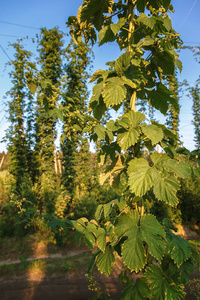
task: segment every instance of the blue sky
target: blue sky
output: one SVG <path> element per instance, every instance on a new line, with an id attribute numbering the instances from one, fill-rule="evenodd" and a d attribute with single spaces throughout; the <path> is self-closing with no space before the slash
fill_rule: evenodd
<path id="1" fill-rule="evenodd" d="M 8 47 L 8 43 L 14 42 L 16 38 L 30 36 L 24 43 L 27 50 L 34 51 L 34 47 L 31 42 L 31 38 L 35 36 L 35 34 L 40 32 L 38 28 L 45 27 L 50 29 L 56 26 L 62 31 L 67 32 L 65 23 L 69 15 L 76 15 L 78 7 L 82 4 L 81 0 L 32 0 L 8 0 L 1 2 L 0 33 L 0 141 L 4 135 L 4 131 L 8 126 L 6 119 L 5 104 L 3 98 L 5 94 L 11 87 L 10 80 L 8 74 L 9 67 L 5 68 L 5 64 L 8 60 L 7 54 L 12 60 L 13 56 L 12 49 Z M 189 46 L 200 46 L 200 0 L 172 0 L 175 9 L 175 13 L 171 15 L 173 27 L 176 31 L 180 33 L 183 41 Z M 191 124 L 192 116 L 192 101 L 185 94 L 180 101 L 181 106 L 180 123 L 180 131 L 181 139 L 186 147 L 191 150 L 195 149 L 193 141 L 194 135 L 193 125 Z M 93 64 L 93 71 L 100 68 L 105 68 L 105 63 L 109 60 L 116 59 L 120 54 L 117 45 L 107 44 L 101 47 L 95 46 L 93 50 L 95 57 Z M 191 52 L 187 50 L 181 52 L 180 58 L 183 64 L 183 70 L 179 77 L 180 80 L 187 79 L 192 86 L 200 73 L 199 66 L 194 60 Z M 0 144 L 0 152 L 6 149 L 6 144 Z M 70 38 L 66 36 L 65 41 L 68 42 Z M 17 24 L 26 26 L 16 26 Z M 16 25 L 8 24 L 12 23 Z"/>

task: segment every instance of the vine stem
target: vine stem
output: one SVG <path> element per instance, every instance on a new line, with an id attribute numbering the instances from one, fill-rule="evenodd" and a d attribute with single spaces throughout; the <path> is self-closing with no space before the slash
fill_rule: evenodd
<path id="1" fill-rule="evenodd" d="M 128 0 L 128 21 L 129 25 L 128 34 L 128 51 L 132 52 L 131 43 L 131 38 L 133 33 L 135 29 L 135 27 L 133 21 L 133 15 L 134 5 L 136 1 L 130 0 Z M 136 100 L 136 91 L 134 91 L 131 97 L 130 102 L 130 109 L 136 112 L 136 104 L 135 106 Z"/>

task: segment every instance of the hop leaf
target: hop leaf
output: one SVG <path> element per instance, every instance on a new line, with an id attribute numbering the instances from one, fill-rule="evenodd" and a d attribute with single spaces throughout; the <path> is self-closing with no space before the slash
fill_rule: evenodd
<path id="1" fill-rule="evenodd" d="M 168 274 L 167 275 L 163 272 L 159 266 L 153 265 L 149 267 L 143 276 L 143 278 L 148 279 L 146 280 L 150 281 L 149 286 L 154 299 L 165 300 L 176 300 L 183 299 L 183 298 L 185 294 L 183 290 L 185 286 L 175 284 Z"/>
<path id="2" fill-rule="evenodd" d="M 122 257 L 125 264 L 129 267 L 131 271 L 139 272 L 146 264 L 146 252 L 143 246 L 144 242 L 148 244 L 149 250 L 152 256 L 160 262 L 161 262 L 165 249 L 165 243 L 164 241 L 165 233 L 161 226 L 153 215 L 145 215 L 141 217 L 140 225 L 138 225 L 139 217 L 138 213 L 136 211 L 132 211 L 127 214 L 122 214 L 119 218 L 116 228 L 115 232 L 119 239 L 123 237 L 129 237 L 125 241 L 122 246 Z"/>
<path id="3" fill-rule="evenodd" d="M 104 273 L 108 276 L 109 276 L 111 272 L 111 267 L 113 262 L 114 264 L 115 258 L 113 252 L 113 248 L 111 246 L 107 246 L 104 252 L 102 252 L 98 255 L 96 263 L 97 265 L 97 267 L 100 272 L 100 273 Z"/>

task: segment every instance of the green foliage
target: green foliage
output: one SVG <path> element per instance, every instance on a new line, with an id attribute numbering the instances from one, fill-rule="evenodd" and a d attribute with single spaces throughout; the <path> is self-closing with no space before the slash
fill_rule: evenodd
<path id="1" fill-rule="evenodd" d="M 79 242 L 84 235 L 87 246 L 94 248 L 95 241 L 100 249 L 94 253 L 90 268 L 90 272 L 95 263 L 101 273 L 110 274 L 115 260 L 116 251 L 126 267 L 121 276 L 124 287 L 122 293 L 122 299 L 143 299 L 148 297 L 154 299 L 182 299 L 184 295 L 183 286 L 187 278 L 187 272 L 191 270 L 190 265 L 198 261 L 197 254 L 190 244 L 172 233 L 167 222 L 159 223 L 154 215 L 148 213 L 149 195 L 154 194 L 151 198 L 151 205 L 158 200 L 173 207 L 178 205 L 177 192 L 180 186 L 180 178 L 185 178 L 191 175 L 193 165 L 185 162 L 182 154 L 177 154 L 174 148 L 173 139 L 178 140 L 176 133 L 153 120 L 150 125 L 145 116 L 135 110 L 138 99 L 148 102 L 153 107 L 165 115 L 170 104 L 177 112 L 179 108 L 178 100 L 170 89 L 169 85 L 165 85 L 167 78 L 174 76 L 176 68 L 182 67 L 175 50 L 182 44 L 178 34 L 174 31 L 168 14 L 173 8 L 170 1 L 145 1 L 141 0 L 131 1 L 108 1 L 86 0 L 79 9 L 77 18 L 78 26 L 74 26 L 73 37 L 81 37 L 80 27 L 85 36 L 91 32 L 89 28 L 94 28 L 91 38 L 92 44 L 98 34 L 100 44 L 115 41 L 124 52 L 117 60 L 108 63 L 109 69 L 96 71 L 90 82 L 96 82 L 89 105 L 94 117 L 85 116 L 86 129 L 91 135 L 90 139 L 95 141 L 100 140 L 100 159 L 102 164 L 109 163 L 100 179 L 103 185 L 108 178 L 113 186 L 119 185 L 120 181 L 124 181 L 122 196 L 107 203 L 99 205 L 96 212 L 96 221 L 82 218 L 72 222 Z M 109 121 L 102 125 L 101 118 L 104 112 L 111 107 L 117 111 L 123 107 L 124 113 L 114 121 Z M 131 272 L 142 272 L 142 278 L 133 284 L 126 271 Z M 164 154 L 154 153 L 154 147 L 158 144 L 165 150 Z M 140 15 L 135 14 L 135 9 L 139 9 Z M 145 159 L 142 149 L 146 149 Z"/>

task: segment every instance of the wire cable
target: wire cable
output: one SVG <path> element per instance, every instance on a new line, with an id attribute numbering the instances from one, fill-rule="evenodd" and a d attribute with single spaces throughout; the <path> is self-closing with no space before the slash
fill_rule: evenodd
<path id="1" fill-rule="evenodd" d="M 14 23 L 3 21 L 0 20 L 0 23 L 3 23 L 16 26 L 27 28 L 33 29 L 40 30 L 40 28 L 30 26 L 18 24 L 16 23 Z"/>
<path id="2" fill-rule="evenodd" d="M 11 58 L 9 56 L 2 46 L 0 45 L 1 48 L 4 53 L 8 58 L 11 62 L 12 62 Z"/>

